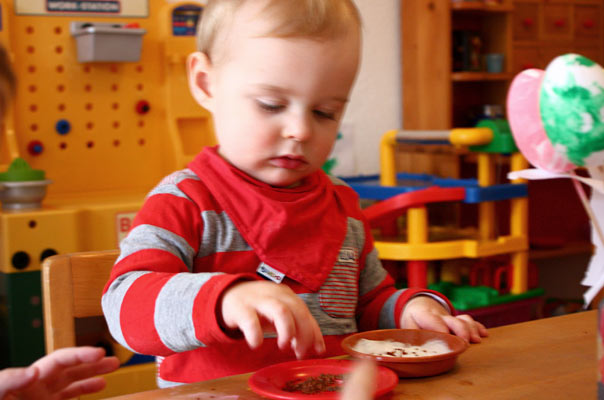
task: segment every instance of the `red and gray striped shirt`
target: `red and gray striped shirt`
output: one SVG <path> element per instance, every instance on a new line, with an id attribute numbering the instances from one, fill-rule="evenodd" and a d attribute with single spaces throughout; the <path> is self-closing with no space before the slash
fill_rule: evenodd
<path id="1" fill-rule="evenodd" d="M 242 337 L 230 337 L 221 328 L 216 310 L 221 294 L 231 285 L 242 280 L 263 279 L 255 272 L 263 262 L 243 237 L 238 228 L 200 177 L 209 162 L 225 162 L 218 158 L 204 156 L 205 151 L 185 169 L 169 175 L 149 193 L 128 235 L 120 244 L 121 252 L 103 294 L 102 305 L 111 334 L 122 345 L 137 353 L 157 356 L 159 371 L 158 384 L 164 387 L 253 371 L 270 364 L 296 359 L 292 351 L 278 349 L 275 336 L 267 335 L 260 348 L 251 351 Z M 368 227 L 359 207 L 357 194 L 340 180 L 331 177 L 331 184 L 347 212 L 345 236 L 341 238 L 336 260 L 318 290 L 312 290 L 287 275 L 281 283 L 289 286 L 306 304 L 319 325 L 324 336 L 327 350 L 321 357 L 341 354 L 340 342 L 343 337 L 356 331 L 397 327 L 403 307 L 410 298 L 421 293 L 436 297 L 447 309 L 452 310 L 450 303 L 441 295 L 430 291 L 413 289 L 396 290 L 391 279 L 379 261 Z M 308 228 L 309 236 L 317 226 L 315 220 Z M 296 245 L 292 242 L 291 257 L 296 257 Z M 238 179 L 236 175 L 226 175 L 219 179 Z M 233 183 L 244 185 L 251 183 L 247 180 Z M 241 199 L 242 209 L 245 210 L 246 199 Z M 330 223 L 327 216 L 323 223 Z"/>

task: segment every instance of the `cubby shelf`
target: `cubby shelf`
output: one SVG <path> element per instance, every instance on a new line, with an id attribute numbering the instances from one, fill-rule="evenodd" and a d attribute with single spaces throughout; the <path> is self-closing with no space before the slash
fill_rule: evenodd
<path id="1" fill-rule="evenodd" d="M 454 82 L 482 81 L 507 81 L 513 78 L 513 74 L 509 73 L 498 73 L 476 72 L 453 72 L 451 77 Z"/>
<path id="2" fill-rule="evenodd" d="M 498 12 L 509 12 L 513 11 L 513 6 L 510 4 L 492 4 L 478 1 L 474 2 L 451 2 L 451 10 L 468 11 L 475 11 Z"/>

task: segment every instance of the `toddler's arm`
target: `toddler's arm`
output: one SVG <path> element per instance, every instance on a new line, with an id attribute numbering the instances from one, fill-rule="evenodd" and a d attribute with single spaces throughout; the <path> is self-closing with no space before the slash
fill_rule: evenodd
<path id="1" fill-rule="evenodd" d="M 406 304 L 400 319 L 400 327 L 407 329 L 425 329 L 443 332 L 451 332 L 467 341 L 476 343 L 481 342 L 481 337 L 489 336 L 487 330 L 483 324 L 474 320 L 471 316 L 467 315 L 452 316 L 444 307 L 431 297 L 419 295 L 413 298 Z"/>
<path id="2" fill-rule="evenodd" d="M 256 348 L 262 344 L 264 332 L 276 332 L 280 350 L 291 346 L 299 360 L 312 349 L 318 354 L 325 352 L 325 344 L 318 324 L 303 301 L 287 286 L 265 281 L 238 282 L 226 290 L 219 304 L 221 308 L 217 311 L 221 314 L 224 327 L 230 329 L 239 329 L 243 334 L 250 348 Z"/>

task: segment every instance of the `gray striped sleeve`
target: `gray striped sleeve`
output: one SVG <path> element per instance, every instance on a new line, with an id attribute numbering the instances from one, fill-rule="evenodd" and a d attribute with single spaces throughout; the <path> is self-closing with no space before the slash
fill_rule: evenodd
<path id="1" fill-rule="evenodd" d="M 136 252 L 148 249 L 154 249 L 163 250 L 168 252 L 183 260 L 189 271 L 192 271 L 195 251 L 188 243 L 185 239 L 165 229 L 151 225 L 143 224 L 132 229 L 127 236 L 120 244 L 121 251 L 116 263 Z"/>
<path id="2" fill-rule="evenodd" d="M 384 304 L 380 313 L 378 324 L 379 329 L 389 329 L 398 328 L 398 324 L 394 317 L 394 311 L 397 301 L 400 296 L 406 289 L 401 289 L 396 292 L 392 295 L 389 298 Z M 410 297 L 408 301 L 416 297 L 421 296 L 426 296 L 434 299 L 446 309 L 450 315 L 452 311 L 449 307 L 445 301 L 438 296 L 434 294 L 425 292 L 419 292 Z"/>
<path id="3" fill-rule="evenodd" d="M 199 250 L 198 257 L 203 257 L 217 253 L 224 252 L 247 251 L 252 249 L 243 238 L 226 212 L 207 211 L 203 211 L 201 215 L 204 227 Z"/>
<path id="4" fill-rule="evenodd" d="M 378 329 L 391 329 L 398 328 L 398 324 L 394 317 L 394 311 L 397 301 L 399 297 L 406 289 L 401 289 L 392 294 L 384 304 L 380 312 L 378 323 Z"/>
<path id="5" fill-rule="evenodd" d="M 387 272 L 383 267 L 378 257 L 377 251 L 375 248 L 370 252 L 368 253 L 366 257 L 364 269 L 361 271 L 359 283 L 359 294 L 362 296 L 374 289 L 385 279 Z"/>
<path id="6" fill-rule="evenodd" d="M 121 307 L 124 296 L 135 281 L 142 276 L 151 272 L 147 271 L 132 271 L 124 274 L 116 278 L 102 297 L 102 307 L 109 330 L 114 339 L 123 346 L 132 351 L 133 351 L 126 342 L 122 333 L 120 321 Z"/>
<path id="7" fill-rule="evenodd" d="M 164 345 L 175 352 L 181 352 L 191 350 L 205 345 L 196 338 L 193 320 L 193 308 L 195 299 L 203 285 L 210 279 L 221 273 L 200 273 L 196 274 L 186 273 L 179 273 L 172 277 L 162 288 L 157 297 L 155 306 L 154 323 L 159 336 Z"/>
<path id="8" fill-rule="evenodd" d="M 177 185 L 184 180 L 188 179 L 192 179 L 198 181 L 200 180 L 198 176 L 193 173 L 190 169 L 184 169 L 186 170 L 177 171 L 171 174 L 166 177 L 154 188 L 147 194 L 146 198 L 159 194 L 169 194 L 186 199 L 191 200 Z"/>

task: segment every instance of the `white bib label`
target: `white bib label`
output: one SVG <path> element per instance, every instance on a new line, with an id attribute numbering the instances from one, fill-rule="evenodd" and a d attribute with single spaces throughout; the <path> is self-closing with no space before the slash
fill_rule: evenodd
<path id="1" fill-rule="evenodd" d="M 277 283 L 281 283 L 285 276 L 286 275 L 282 273 L 262 262 L 258 267 L 257 269 L 257 273 L 265 278 Z"/>

